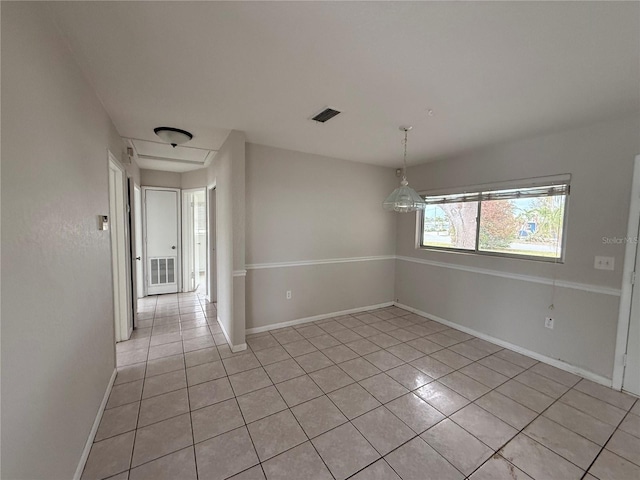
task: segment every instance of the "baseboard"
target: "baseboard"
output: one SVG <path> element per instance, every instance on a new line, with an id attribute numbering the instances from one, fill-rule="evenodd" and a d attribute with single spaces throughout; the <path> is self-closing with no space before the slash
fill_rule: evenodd
<path id="1" fill-rule="evenodd" d="M 348 314 L 364 312 L 365 311 L 388 307 L 394 304 L 392 301 L 383 303 L 334 312 L 307 317 L 265 326 L 250 328 L 246 330 L 246 334 L 253 334 L 287 327 L 311 322 Z"/>
<path id="2" fill-rule="evenodd" d="M 74 475 L 73 480 L 80 480 L 96 435 L 108 400 L 112 390 L 117 374 L 117 370 L 115 367 L 108 384 L 102 401 L 98 411 L 88 438 L 82 453 L 78 466 Z"/>
<path id="3" fill-rule="evenodd" d="M 234 353 L 238 353 L 238 352 L 247 350 L 247 344 L 245 343 L 237 345 L 231 345 L 230 343 L 230 348 L 233 354 Z"/>
<path id="4" fill-rule="evenodd" d="M 230 337 L 227 332 L 218 315 L 217 317 L 217 321 L 230 348 L 233 354 L 247 349 L 247 344 L 245 343 L 237 345 L 235 345 L 231 342 Z"/>
<path id="5" fill-rule="evenodd" d="M 563 370 L 569 372 L 608 387 L 612 387 L 612 380 L 589 371 L 554 358 L 549 357 L 508 342 L 483 333 L 462 325 L 444 319 L 439 317 L 403 304 L 396 302 L 394 304 L 398 307 L 412 312 L 466 333 L 511 350 Z"/>

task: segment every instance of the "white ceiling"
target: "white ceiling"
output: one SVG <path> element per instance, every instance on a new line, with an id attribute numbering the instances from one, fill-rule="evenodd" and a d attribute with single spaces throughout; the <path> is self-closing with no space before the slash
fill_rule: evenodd
<path id="1" fill-rule="evenodd" d="M 127 145 L 133 148 L 134 157 L 139 167 L 143 169 L 160 170 L 178 172 L 183 172 L 205 168 L 210 164 L 213 158 L 215 151 L 187 146 L 178 146 L 174 147 L 169 144 L 161 142 L 159 139 L 153 141 L 125 138 Z"/>
<path id="2" fill-rule="evenodd" d="M 243 130 L 251 142 L 380 165 L 397 166 L 401 161 L 401 124 L 413 124 L 409 145 L 409 163 L 420 163 L 480 146 L 640 111 L 640 2 L 138 2 L 79 2 L 51 2 L 47 5 L 122 136 L 157 141 L 152 129 L 162 124 L 188 130 L 195 135 L 189 146 L 217 151 L 231 129 Z M 325 124 L 317 124 L 308 119 L 327 105 L 344 112 Z"/>

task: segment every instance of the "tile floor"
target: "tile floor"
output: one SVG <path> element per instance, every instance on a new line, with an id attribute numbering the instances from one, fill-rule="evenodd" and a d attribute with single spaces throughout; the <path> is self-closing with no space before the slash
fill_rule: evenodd
<path id="1" fill-rule="evenodd" d="M 87 479 L 252 479 L 339 480 L 488 479 L 640 479 L 640 403 L 636 399 L 395 307 L 330 319 L 248 336 L 248 351 L 232 355 L 215 320 L 215 308 L 191 293 L 144 298 L 139 305 L 141 324 L 129 341 L 117 345 L 118 374 L 82 478 Z"/>

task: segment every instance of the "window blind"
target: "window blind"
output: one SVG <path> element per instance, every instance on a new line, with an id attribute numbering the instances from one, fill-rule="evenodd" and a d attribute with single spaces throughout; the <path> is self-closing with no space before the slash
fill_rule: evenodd
<path id="1" fill-rule="evenodd" d="M 475 202 L 479 201 L 481 196 L 480 192 L 474 192 L 472 193 L 465 193 L 449 195 L 429 196 L 423 197 L 427 204 L 447 204 L 452 203 L 471 202 Z"/>
<path id="2" fill-rule="evenodd" d="M 424 196 L 425 202 L 429 205 L 484 201 L 542 197 L 547 196 L 569 195 L 570 189 L 568 184 L 553 185 L 497 190 L 478 192 L 454 194 L 450 195 Z"/>
<path id="3" fill-rule="evenodd" d="M 549 196 L 568 195 L 569 193 L 569 184 L 563 184 L 561 185 L 554 185 L 535 187 L 482 192 L 481 196 L 481 200 L 503 200 L 510 199 L 529 198 Z"/>

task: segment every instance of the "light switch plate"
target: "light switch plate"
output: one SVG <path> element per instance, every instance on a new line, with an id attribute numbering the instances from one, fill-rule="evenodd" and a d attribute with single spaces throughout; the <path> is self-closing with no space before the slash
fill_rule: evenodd
<path id="1" fill-rule="evenodd" d="M 105 231 L 109 230 L 109 217 L 106 215 L 100 215 L 99 214 L 98 219 L 99 230 Z"/>

